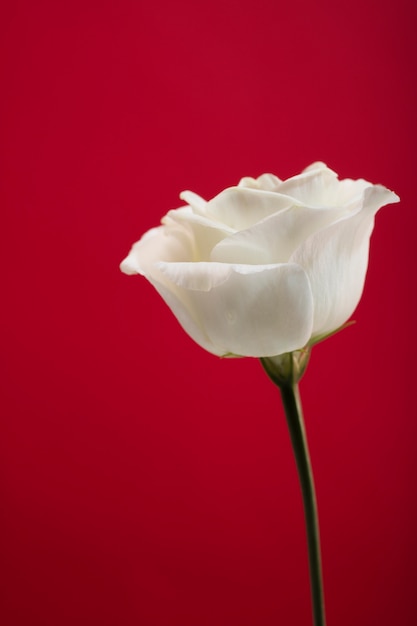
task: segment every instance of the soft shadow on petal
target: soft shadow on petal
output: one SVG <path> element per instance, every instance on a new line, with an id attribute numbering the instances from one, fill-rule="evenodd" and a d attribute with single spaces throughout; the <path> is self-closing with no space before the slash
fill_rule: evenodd
<path id="1" fill-rule="evenodd" d="M 250 228 L 224 238 L 214 247 L 210 257 L 212 261 L 231 263 L 266 264 L 287 262 L 291 255 L 309 236 L 335 222 L 347 215 L 349 210 L 353 210 L 353 207 L 327 208 L 313 208 L 302 206 L 293 206 L 264 219 Z"/>
<path id="2" fill-rule="evenodd" d="M 193 244 L 191 236 L 186 229 L 176 226 L 173 227 L 162 226 L 152 229 L 145 233 L 140 240 L 133 245 L 128 255 L 120 265 L 120 269 L 125 273 L 130 275 L 135 274 L 139 274 L 148 278 L 153 277 L 164 282 L 164 278 L 159 271 L 157 265 L 160 261 L 165 261 L 172 262 L 176 261 L 183 262 L 193 260 Z"/>
<path id="3" fill-rule="evenodd" d="M 120 265 L 121 270 L 127 274 L 139 274 L 145 276 L 164 300 L 188 334 L 203 348 L 215 354 L 221 354 L 211 343 L 198 321 L 193 311 L 193 303 L 189 301 L 188 292 L 180 288 L 160 271 L 160 265 L 164 263 L 170 263 L 174 265 L 177 260 L 180 266 L 183 262 L 192 260 L 193 251 L 192 240 L 187 230 L 170 225 L 152 229 L 143 235 L 141 239 L 134 244 L 129 254 Z"/>
<path id="4" fill-rule="evenodd" d="M 240 230 L 248 228 L 266 217 L 289 207 L 293 203 L 292 199 L 274 192 L 244 187 L 232 187 L 225 190 L 208 202 L 206 209 L 207 215 L 235 230 Z"/>
<path id="5" fill-rule="evenodd" d="M 290 178 L 285 181 L 279 186 L 278 191 L 292 197 L 297 201 L 312 207 L 337 207 L 351 202 L 354 198 L 359 196 L 368 187 L 372 186 L 371 183 L 361 179 L 357 180 L 347 179 L 340 181 L 336 173 L 320 161 L 308 167 L 300 174 Z"/>
<path id="6" fill-rule="evenodd" d="M 229 278 L 233 271 L 233 266 L 225 263 L 217 263 L 201 262 L 197 263 L 181 262 L 161 262 L 157 264 L 159 269 L 169 280 L 177 286 L 192 291 L 196 290 L 206 292 L 223 283 Z"/>
<path id="7" fill-rule="evenodd" d="M 147 257 L 146 252 L 142 255 L 140 251 L 146 251 L 148 246 L 152 248 L 152 242 L 157 242 L 162 235 L 163 227 L 155 227 L 145 233 L 138 242 L 134 243 L 131 248 L 128 255 L 120 264 L 120 268 L 122 272 L 128 275 L 134 275 L 136 274 L 145 275 L 146 271 L 145 268 L 147 264 Z"/>
<path id="8" fill-rule="evenodd" d="M 362 209 L 343 219 L 308 238 L 291 257 L 290 261 L 298 264 L 305 269 L 310 279 L 315 306 L 314 315 L 313 337 L 330 332 L 345 323 L 355 310 L 362 294 L 368 263 L 369 243 L 374 223 L 374 216 L 378 209 L 387 204 L 396 202 L 400 199 L 392 192 L 381 186 L 374 186 L 365 190 Z"/>
<path id="9" fill-rule="evenodd" d="M 159 266 L 166 279 L 174 283 L 181 300 L 187 303 L 188 310 L 216 350 L 209 350 L 220 355 L 230 354 L 255 357 L 271 356 L 301 348 L 310 340 L 313 316 L 313 302 L 309 281 L 302 267 L 291 264 L 261 266 L 220 264 L 216 263 L 178 264 L 164 263 Z M 193 336 L 190 330 L 183 324 L 186 331 Z M 172 309 L 180 321 L 180 314 Z"/>
<path id="10" fill-rule="evenodd" d="M 171 211 L 163 218 L 163 222 L 169 225 L 175 223 L 186 229 L 190 234 L 193 240 L 193 247 L 194 251 L 193 256 L 193 261 L 205 261 L 209 260 L 212 249 L 223 239 L 229 236 L 236 231 L 217 221 L 211 220 L 204 216 L 196 213 L 189 207 L 183 207 L 183 208 Z"/>

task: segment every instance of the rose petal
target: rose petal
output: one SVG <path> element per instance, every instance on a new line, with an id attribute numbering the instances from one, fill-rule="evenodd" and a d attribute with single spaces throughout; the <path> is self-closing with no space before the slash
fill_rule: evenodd
<path id="1" fill-rule="evenodd" d="M 308 167 L 300 174 L 290 178 L 280 184 L 278 191 L 291 197 L 305 205 L 312 207 L 334 207 L 341 206 L 351 201 L 354 197 L 358 197 L 366 188 L 371 186 L 371 183 L 361 179 L 355 181 L 350 179 L 339 181 L 336 173 L 330 169 L 323 163 L 318 162 Z"/>
<path id="2" fill-rule="evenodd" d="M 266 173 L 261 175 L 257 178 L 257 182 L 260 188 L 264 190 L 277 191 L 278 187 L 283 182 L 278 177 L 270 173 Z"/>
<path id="3" fill-rule="evenodd" d="M 373 226 L 375 212 L 384 205 L 400 201 L 397 195 L 382 186 L 374 186 L 365 190 L 362 210 L 312 235 L 298 248 L 290 258 L 290 262 L 297 263 L 305 269 L 310 279 L 315 307 L 314 314 L 313 337 L 335 330 L 350 318 L 359 301 L 362 293 L 368 263 L 369 241 Z"/>
<path id="4" fill-rule="evenodd" d="M 197 214 L 189 207 L 181 207 L 183 208 L 171 211 L 163 218 L 162 222 L 168 226 L 175 223 L 188 230 L 193 241 L 193 260 L 197 262 L 209 260 L 212 249 L 222 240 L 235 232 L 232 229 L 221 223 L 209 219 L 201 214 Z"/>
<path id="5" fill-rule="evenodd" d="M 241 187 L 232 187 L 225 190 L 208 202 L 206 207 L 207 215 L 235 230 L 240 230 L 248 228 L 263 219 L 277 212 L 284 210 L 293 204 L 293 200 L 281 194 L 263 190 Z"/>
<path id="6" fill-rule="evenodd" d="M 309 282 L 303 269 L 293 264 L 259 266 L 245 265 L 231 265 L 219 263 L 159 263 L 159 269 L 168 281 L 172 282 L 178 301 L 169 305 L 184 328 L 193 339 L 202 345 L 192 328 L 183 323 L 184 305 L 197 323 L 200 333 L 209 338 L 211 348 L 204 347 L 215 354 L 222 355 L 259 356 L 271 356 L 303 347 L 310 338 L 313 318 L 313 304 Z"/>
<path id="7" fill-rule="evenodd" d="M 157 279 L 163 283 L 165 280 L 158 270 L 157 263 L 161 261 L 193 261 L 193 252 L 192 239 L 186 229 L 179 226 L 170 227 L 164 226 L 160 226 L 150 230 L 144 234 L 140 240 L 133 245 L 128 255 L 122 262 L 120 266 L 121 271 L 128 275 L 139 274 L 148 278 L 152 277 Z"/>
<path id="8" fill-rule="evenodd" d="M 282 182 L 279 178 L 274 175 L 269 173 L 265 173 L 260 176 L 256 179 L 251 177 L 245 177 L 240 180 L 237 186 L 240 187 L 258 189 L 270 191 L 276 191 L 281 183 Z"/>
<path id="9" fill-rule="evenodd" d="M 354 209 L 353 205 L 336 209 L 322 208 L 313 208 L 301 206 L 293 206 L 269 217 L 256 224 L 250 228 L 224 238 L 213 248 L 210 259 L 217 262 L 258 264 L 281 263 L 288 261 L 292 253 L 313 233 L 335 222 Z M 358 202 L 356 208 L 360 208 Z"/>
<path id="10" fill-rule="evenodd" d="M 208 351 L 213 352 L 213 347 L 192 313 L 192 303 L 188 303 L 188 296 L 187 292 L 176 287 L 160 270 L 158 266 L 162 259 L 169 262 L 182 259 L 187 262 L 192 258 L 193 252 L 191 239 L 186 229 L 179 228 L 163 226 L 152 229 L 143 235 L 141 239 L 133 245 L 127 257 L 122 262 L 120 267 L 123 272 L 130 275 L 137 274 L 145 276 L 175 314 L 179 322 L 189 335 L 200 345 Z"/>
<path id="11" fill-rule="evenodd" d="M 311 164 L 304 169 L 301 174 L 308 173 L 310 173 L 314 171 L 317 172 L 323 170 L 328 170 L 332 171 L 324 162 L 320 161 L 316 161 Z"/>
<path id="12" fill-rule="evenodd" d="M 182 200 L 192 207 L 193 210 L 198 214 L 202 214 L 204 215 L 207 203 L 207 201 L 197 194 L 188 190 L 184 190 L 186 191 L 181 192 L 179 196 Z"/>

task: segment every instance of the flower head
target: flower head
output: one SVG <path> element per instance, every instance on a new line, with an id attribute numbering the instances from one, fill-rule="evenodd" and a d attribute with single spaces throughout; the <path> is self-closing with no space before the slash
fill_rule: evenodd
<path id="1" fill-rule="evenodd" d="M 264 174 L 256 179 L 247 177 L 208 201 L 187 190 L 179 196 L 187 205 L 168 212 L 159 227 L 150 230 L 134 245 L 120 268 L 127 274 L 141 274 L 151 282 L 171 309 L 186 332 L 202 347 L 215 355 L 268 357 L 298 350 L 340 327 L 350 318 L 361 297 L 368 264 L 369 242 L 376 212 L 384 205 L 400 201 L 398 196 L 381 185 L 374 185 L 364 180 L 339 179 L 325 164 L 319 162 L 311 165 L 300 174 L 283 181 L 271 174 Z"/>

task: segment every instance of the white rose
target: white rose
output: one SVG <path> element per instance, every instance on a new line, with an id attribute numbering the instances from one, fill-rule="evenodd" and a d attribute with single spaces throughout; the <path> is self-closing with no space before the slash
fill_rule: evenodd
<path id="1" fill-rule="evenodd" d="M 256 178 L 243 178 L 236 187 L 227 188 L 208 202 L 188 190 L 179 195 L 188 205 L 168 212 L 159 227 L 150 230 L 134 245 L 120 268 L 127 274 L 141 274 L 149 280 L 171 309 L 186 332 L 201 346 L 213 354 L 261 357 L 274 356 L 299 349 L 342 326 L 352 314 L 361 297 L 368 263 L 369 242 L 376 212 L 384 205 L 400 201 L 398 196 L 381 185 L 374 185 L 364 180 L 342 180 L 322 163 L 314 163 L 298 175 L 283 181 L 269 173 Z"/>

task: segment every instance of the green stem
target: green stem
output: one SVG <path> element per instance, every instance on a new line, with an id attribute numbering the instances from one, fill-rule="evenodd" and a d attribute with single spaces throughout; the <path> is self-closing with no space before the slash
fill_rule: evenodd
<path id="1" fill-rule="evenodd" d="M 298 385 L 293 383 L 279 385 L 297 467 L 302 493 L 307 534 L 308 551 L 314 626 L 325 626 L 326 622 L 325 617 L 321 565 L 319 529 L 316 499 L 313 475 L 306 436 Z"/>

